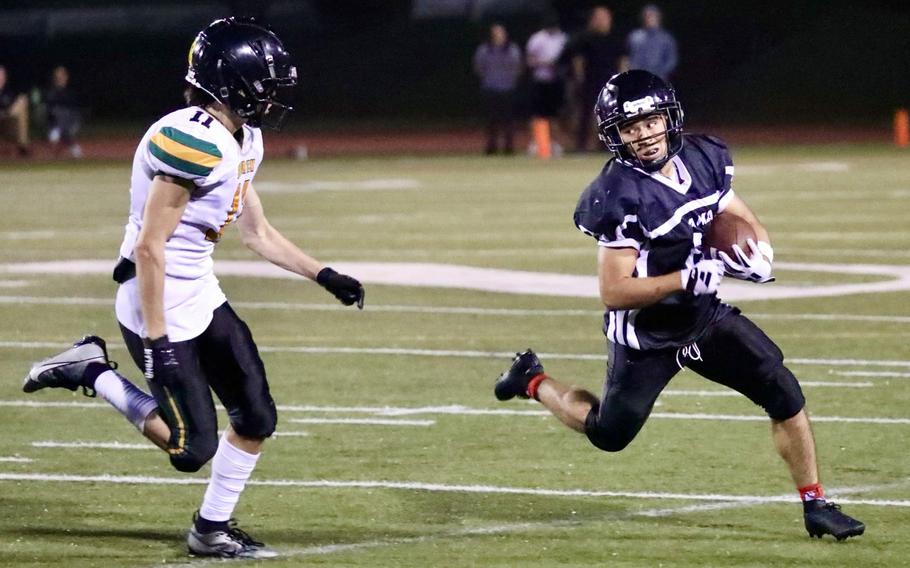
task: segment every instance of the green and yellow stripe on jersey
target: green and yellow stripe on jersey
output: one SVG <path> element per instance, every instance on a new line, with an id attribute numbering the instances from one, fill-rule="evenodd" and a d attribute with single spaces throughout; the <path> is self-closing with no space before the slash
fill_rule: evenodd
<path id="1" fill-rule="evenodd" d="M 179 171 L 194 176 L 206 176 L 221 162 L 222 156 L 216 144 L 195 137 L 176 128 L 170 127 L 163 127 L 149 139 L 149 151 L 166 165 Z"/>

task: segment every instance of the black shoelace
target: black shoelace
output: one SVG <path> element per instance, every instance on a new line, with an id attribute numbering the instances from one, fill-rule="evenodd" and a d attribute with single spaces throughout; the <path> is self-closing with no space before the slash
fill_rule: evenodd
<path id="1" fill-rule="evenodd" d="M 230 537 L 239 542 L 245 546 L 263 547 L 264 543 L 257 541 L 244 531 L 236 526 L 237 522 L 236 519 L 231 518 L 228 522 L 229 526 L 227 533 Z"/>

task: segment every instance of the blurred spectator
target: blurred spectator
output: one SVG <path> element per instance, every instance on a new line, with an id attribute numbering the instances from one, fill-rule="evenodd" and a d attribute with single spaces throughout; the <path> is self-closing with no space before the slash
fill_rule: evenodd
<path id="1" fill-rule="evenodd" d="M 20 157 L 29 155 L 28 142 L 28 114 L 29 110 L 26 96 L 15 92 L 9 87 L 7 69 L 0 64 L 0 129 L 4 136 L 11 136 L 15 141 Z"/>
<path id="2" fill-rule="evenodd" d="M 573 70 L 575 98 L 578 106 L 577 113 L 576 151 L 585 151 L 594 129 L 593 118 L 593 109 L 600 91 L 608 80 L 615 74 L 627 69 L 628 63 L 624 41 L 615 34 L 611 33 L 613 25 L 612 11 L 604 6 L 599 6 L 592 9 L 589 19 L 587 30 L 574 37 L 565 50 L 564 59 L 571 61 Z"/>
<path id="3" fill-rule="evenodd" d="M 646 70 L 668 81 L 678 62 L 677 44 L 673 36 L 662 27 L 662 13 L 656 4 L 648 4 L 643 9 L 641 15 L 642 27 L 631 32 L 628 37 L 627 44 L 629 55 L 630 68 Z"/>
<path id="4" fill-rule="evenodd" d="M 69 85 L 69 73 L 66 67 L 58 66 L 53 70 L 51 86 L 46 95 L 46 102 L 48 125 L 48 138 L 58 156 L 62 149 L 65 144 L 71 155 L 76 158 L 82 157 L 82 150 L 76 140 L 76 136 L 82 125 L 82 114 L 77 97 Z"/>
<path id="5" fill-rule="evenodd" d="M 489 40 L 478 47 L 475 53 L 473 63 L 475 73 L 481 78 L 481 89 L 486 111 L 486 126 L 487 140 L 485 150 L 485 154 L 495 154 L 498 149 L 498 138 L 502 135 L 504 153 L 513 154 L 513 116 L 516 85 L 522 69 L 522 58 L 520 48 L 514 43 L 509 41 L 506 29 L 501 24 L 493 24 L 489 30 Z"/>
<path id="6" fill-rule="evenodd" d="M 558 117 L 564 102 L 564 93 L 565 87 L 559 67 L 559 59 L 568 39 L 566 34 L 560 29 L 558 18 L 551 14 L 546 17 L 543 28 L 532 35 L 527 42 L 526 51 L 526 60 L 531 73 L 531 130 L 534 136 L 531 151 L 543 157 L 549 157 L 550 153 L 561 154 L 561 146 L 555 141 L 558 128 Z"/>

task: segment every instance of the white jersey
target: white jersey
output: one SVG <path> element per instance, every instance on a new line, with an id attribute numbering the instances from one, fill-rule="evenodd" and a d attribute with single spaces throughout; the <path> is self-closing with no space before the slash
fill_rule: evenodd
<path id="1" fill-rule="evenodd" d="M 185 341 L 200 335 L 211 322 L 212 312 L 227 300 L 213 272 L 212 253 L 225 228 L 242 213 L 245 195 L 262 160 L 263 147 L 260 129 L 243 125 L 243 143 L 239 144 L 231 132 L 216 119 L 199 107 L 189 107 L 168 114 L 151 126 L 143 137 L 135 153 L 132 167 L 130 214 L 120 252 L 122 257 L 134 260 L 134 248 L 140 229 L 151 183 L 157 173 L 188 180 L 193 184 L 191 196 L 179 223 L 165 245 L 165 273 L 164 306 L 168 337 L 173 341 Z M 117 295 L 116 308 L 117 318 L 122 325 L 142 337 L 146 335 L 136 277 L 122 283 Z"/>
<path id="2" fill-rule="evenodd" d="M 533 34 L 527 42 L 526 51 L 527 57 L 537 59 L 537 64 L 532 67 L 532 74 L 535 81 L 544 82 L 551 82 L 557 79 L 557 62 L 567 42 L 567 35 L 561 31 L 551 32 L 546 28 Z"/>

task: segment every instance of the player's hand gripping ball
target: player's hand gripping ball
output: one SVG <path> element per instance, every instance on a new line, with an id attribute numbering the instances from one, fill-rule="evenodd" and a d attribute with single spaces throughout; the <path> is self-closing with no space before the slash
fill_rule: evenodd
<path id="1" fill-rule="evenodd" d="M 733 245 L 733 257 L 722 251 L 717 253 L 719 259 L 723 262 L 725 273 L 735 278 L 760 283 L 773 282 L 772 269 L 773 250 L 769 244 L 764 242 L 756 242 L 749 238 L 746 243 L 751 253 L 747 255 L 739 245 Z"/>

